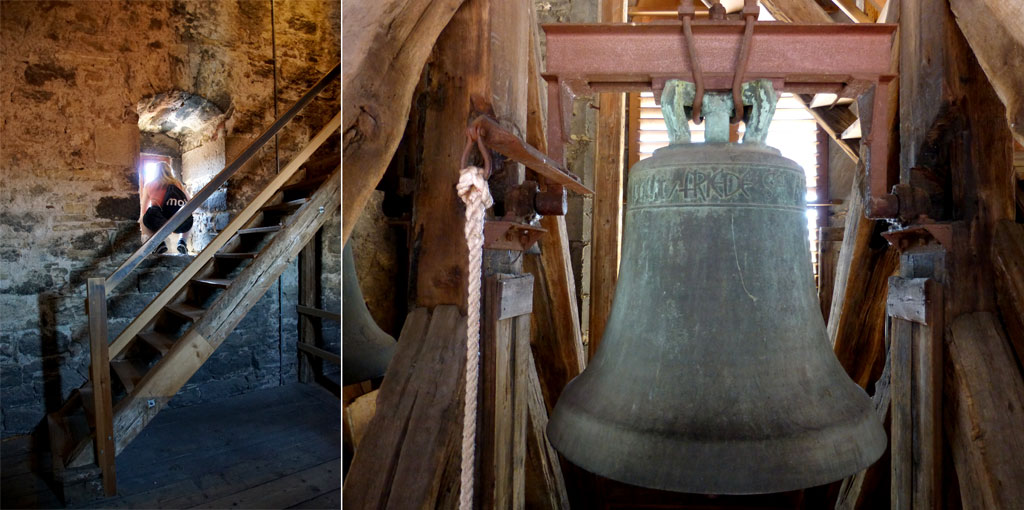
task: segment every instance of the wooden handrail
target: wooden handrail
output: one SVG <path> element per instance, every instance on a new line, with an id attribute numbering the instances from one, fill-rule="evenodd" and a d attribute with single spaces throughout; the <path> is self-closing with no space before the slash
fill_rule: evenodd
<path id="1" fill-rule="evenodd" d="M 264 145 L 270 140 L 307 104 L 331 82 L 340 76 L 340 63 L 326 74 L 301 98 L 255 140 L 237 157 L 219 173 L 161 227 L 153 236 L 138 249 L 105 280 L 106 293 L 108 297 L 115 287 L 129 274 L 161 243 L 202 204 L 209 198 Z"/>
<path id="2" fill-rule="evenodd" d="M 129 343 L 132 338 L 139 333 L 172 298 L 177 295 L 210 259 L 247 223 L 284 183 L 288 181 L 310 156 L 328 137 L 340 127 L 340 111 L 308 143 L 241 212 L 229 222 L 227 226 L 193 259 L 191 263 L 178 274 L 122 332 L 110 345 L 110 358 L 116 357 Z"/>

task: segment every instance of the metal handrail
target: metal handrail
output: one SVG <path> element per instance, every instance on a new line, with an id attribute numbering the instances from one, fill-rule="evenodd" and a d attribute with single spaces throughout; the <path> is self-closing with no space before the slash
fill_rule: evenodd
<path id="1" fill-rule="evenodd" d="M 105 280 L 105 295 L 109 297 L 114 288 L 120 283 L 161 243 L 202 204 L 209 198 L 240 168 L 260 149 L 280 131 L 304 107 L 317 95 L 325 89 L 329 83 L 340 76 L 340 63 L 326 74 L 304 95 L 255 140 L 248 145 L 245 150 L 220 172 L 166 222 L 153 236 L 138 249 Z"/>

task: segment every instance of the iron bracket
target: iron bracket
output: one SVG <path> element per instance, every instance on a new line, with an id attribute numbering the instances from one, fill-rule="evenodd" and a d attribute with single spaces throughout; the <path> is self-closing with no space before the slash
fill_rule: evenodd
<path id="1" fill-rule="evenodd" d="M 545 233 L 546 229 L 512 221 L 498 220 L 494 221 L 485 221 L 484 228 L 484 249 L 501 250 L 526 251 Z"/>

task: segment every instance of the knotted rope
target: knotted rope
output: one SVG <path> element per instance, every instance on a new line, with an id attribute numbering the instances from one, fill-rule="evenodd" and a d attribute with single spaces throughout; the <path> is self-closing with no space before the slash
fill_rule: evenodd
<path id="1" fill-rule="evenodd" d="M 479 382 L 479 347 L 483 236 L 485 211 L 493 202 L 488 188 L 486 170 L 475 166 L 465 166 L 461 171 L 457 187 L 458 195 L 466 205 L 464 233 L 468 247 L 468 261 L 469 265 L 466 328 L 466 348 L 465 395 L 462 443 L 460 501 L 460 510 L 471 510 L 473 506 L 473 498 L 478 382 Z"/>

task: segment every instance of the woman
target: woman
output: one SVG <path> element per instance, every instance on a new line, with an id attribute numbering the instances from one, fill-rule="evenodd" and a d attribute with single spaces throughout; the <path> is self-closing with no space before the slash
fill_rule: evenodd
<path id="1" fill-rule="evenodd" d="M 158 230 L 191 198 L 182 182 L 173 176 L 171 166 L 166 162 L 160 161 L 158 165 L 158 177 L 150 182 L 145 184 L 141 192 L 141 212 L 139 222 L 145 239 L 149 239 Z M 193 224 L 193 220 L 191 216 L 174 230 L 174 234 L 181 234 L 177 246 L 177 251 L 181 254 L 187 254 L 186 241 Z M 161 254 L 167 251 L 167 244 L 162 242 L 155 252 Z"/>

